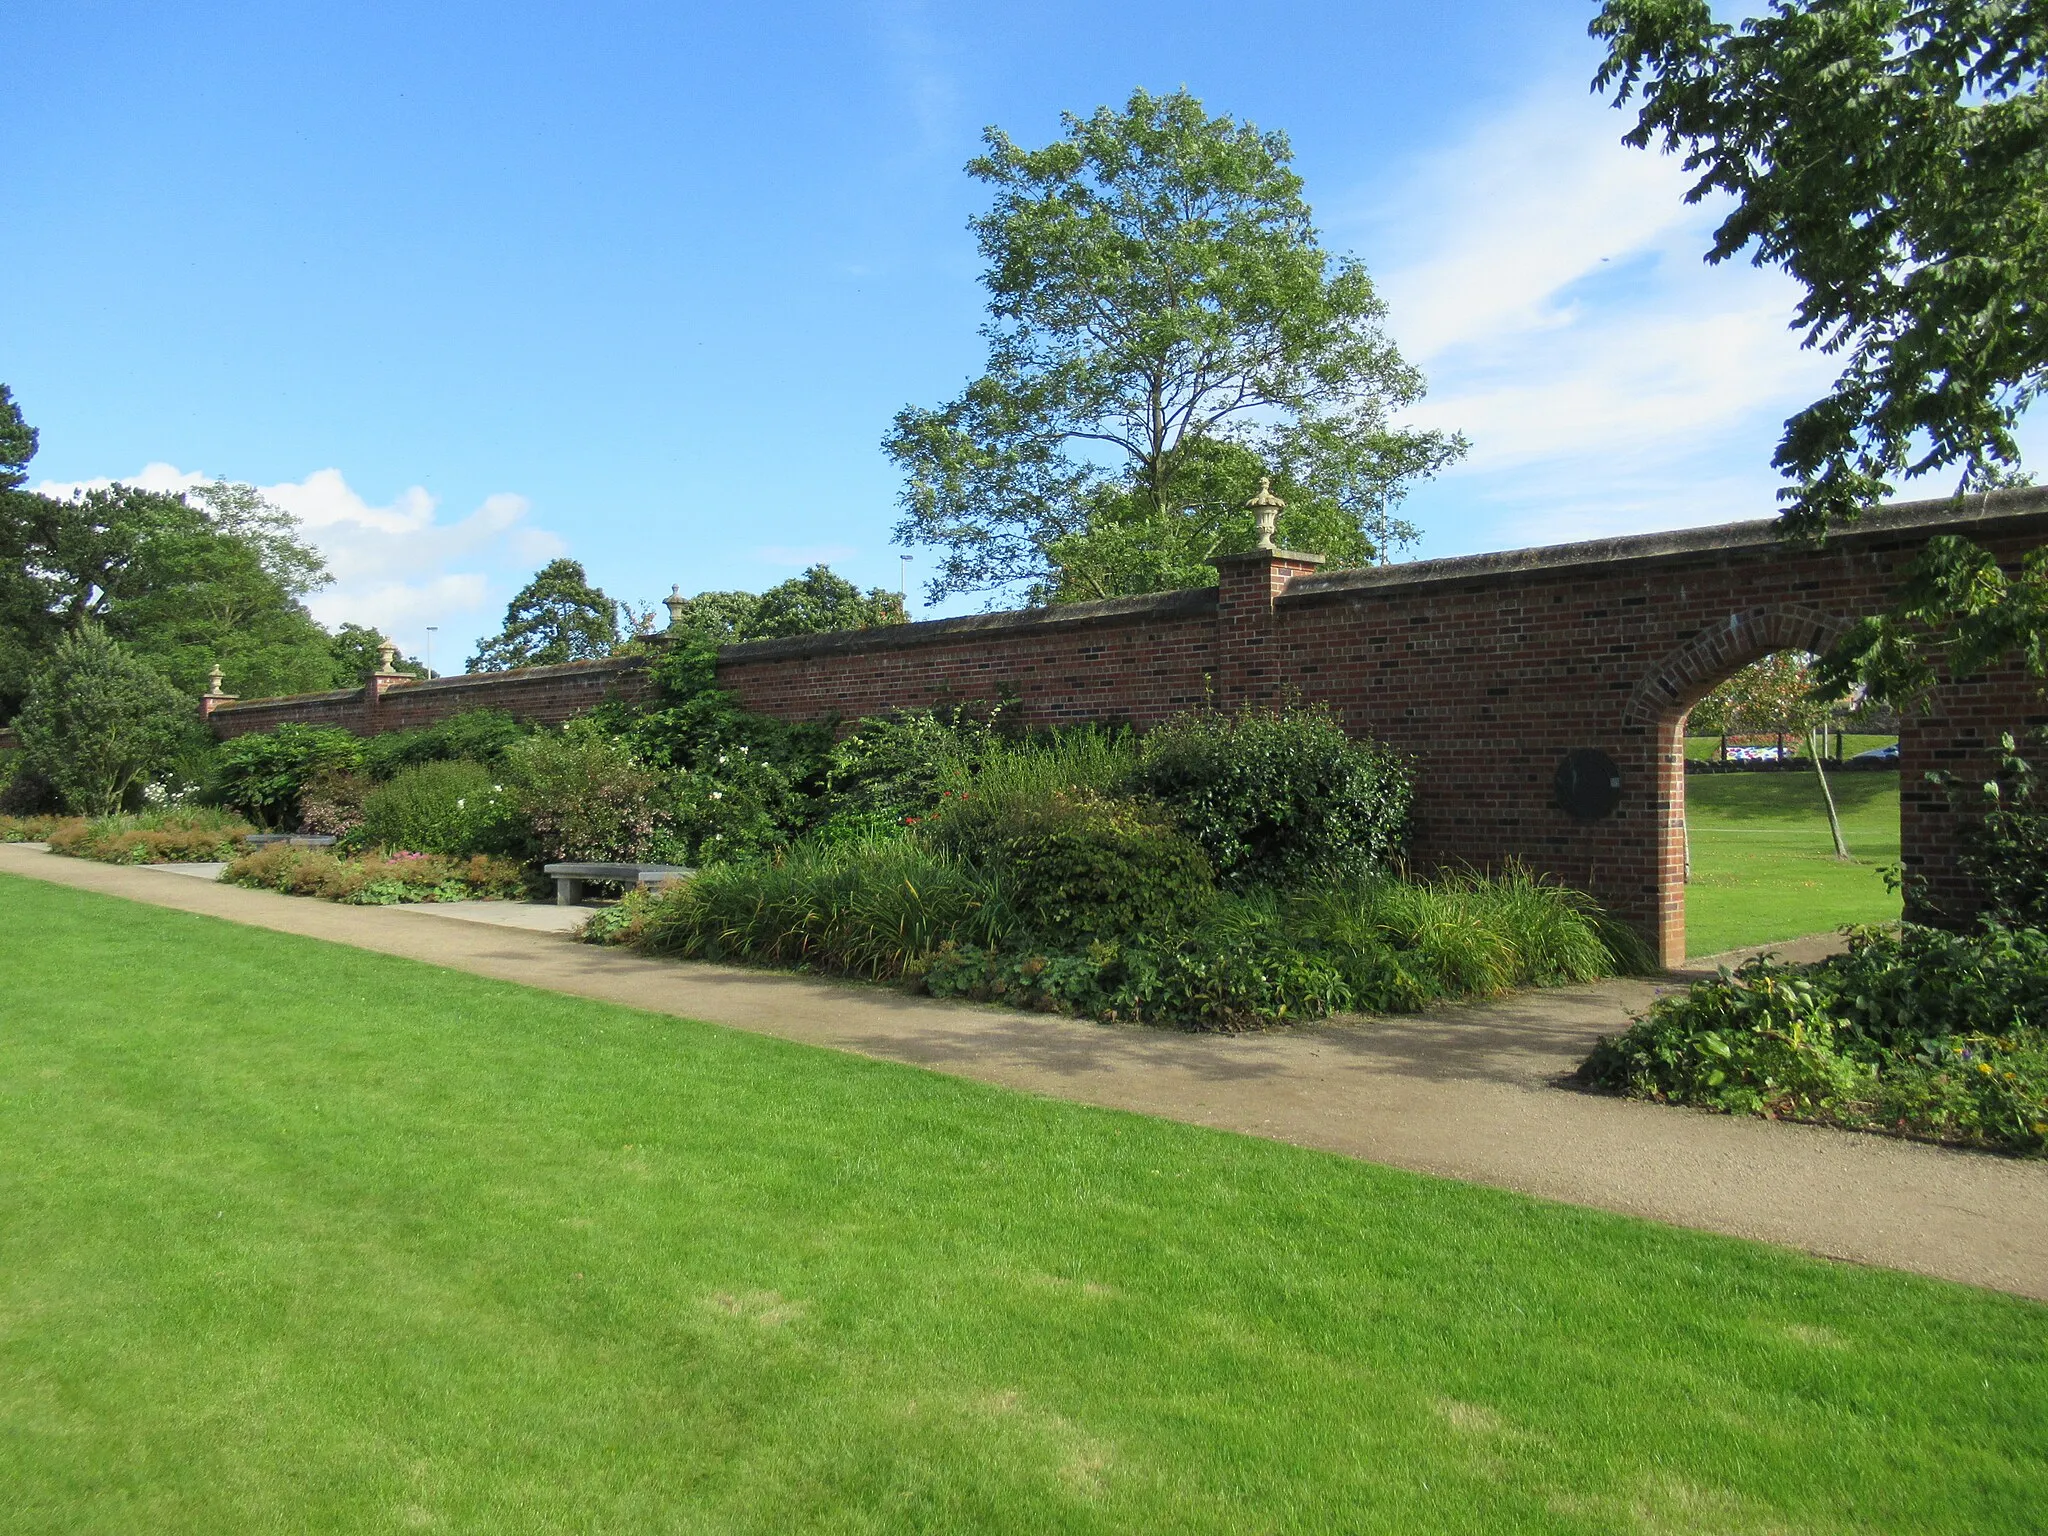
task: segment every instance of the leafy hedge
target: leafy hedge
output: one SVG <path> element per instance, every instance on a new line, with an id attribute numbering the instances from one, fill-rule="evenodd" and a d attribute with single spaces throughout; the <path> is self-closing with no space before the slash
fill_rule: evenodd
<path id="1" fill-rule="evenodd" d="M 1933 1140 L 2039 1154 L 2048 1148 L 2048 933 L 1989 925 L 1968 936 L 1925 927 L 1855 932 L 1848 953 L 1812 965 L 1790 966 L 1762 957 L 1659 1002 L 1620 1037 L 1603 1039 L 1579 1070 L 1583 1081 L 1610 1091 L 1731 1112 L 1824 1122 Z"/>

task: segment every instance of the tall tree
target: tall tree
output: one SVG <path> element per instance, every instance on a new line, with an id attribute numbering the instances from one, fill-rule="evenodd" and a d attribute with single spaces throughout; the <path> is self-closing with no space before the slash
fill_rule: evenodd
<path id="1" fill-rule="evenodd" d="M 335 683 L 328 637 L 308 614 L 302 599 L 327 578 L 318 554 L 296 538 L 289 520 L 247 486 L 214 485 L 189 498 L 117 485 L 59 499 L 18 490 L 0 495 L 0 714 L 11 713 L 36 668 L 50 655 L 59 636 L 89 621 L 101 624 L 178 686 L 197 694 L 213 665 L 221 665 L 244 696 L 319 689 Z"/>
<path id="2" fill-rule="evenodd" d="M 813 565 L 801 575 L 764 591 L 746 627 L 746 638 L 757 639 L 876 627 L 905 623 L 906 617 L 902 596 L 878 587 L 864 592 L 823 565 Z"/>
<path id="3" fill-rule="evenodd" d="M 710 591 L 683 600 L 673 615 L 672 636 L 699 645 L 721 646 L 750 640 L 875 627 L 907 622 L 902 596 L 878 587 L 865 592 L 821 564 L 758 595 L 742 591 Z"/>
<path id="4" fill-rule="evenodd" d="M 8 387 L 0 383 L 0 494 L 16 491 L 26 482 L 26 465 L 33 459 L 38 447 L 38 432 L 25 421 Z"/>
<path id="5" fill-rule="evenodd" d="M 2048 375 L 2048 114 L 2040 94 L 2048 64 L 2048 20 L 2035 5 L 2007 0 L 1779 0 L 1737 26 L 1716 22 L 1706 0 L 1608 0 L 1590 29 L 1610 50 L 1595 80 L 1623 106 L 1640 93 L 1641 106 L 1628 142 L 1682 150 L 1697 179 L 1688 200 L 1724 193 L 1735 202 L 1707 256 L 1716 263 L 1750 250 L 1757 265 L 1780 265 L 1805 288 L 1796 316 L 1809 344 L 1846 359 L 1832 390 L 1788 421 L 1773 462 L 1794 482 L 1782 493 L 1795 526 L 1815 534 L 1889 495 L 1898 476 L 2018 462 L 2014 428 Z"/>
<path id="6" fill-rule="evenodd" d="M 483 642 L 465 670 L 474 673 L 562 663 L 607 656 L 619 642 L 619 604 L 590 583 L 581 563 L 564 557 L 547 563 L 510 602 L 501 634 Z"/>
<path id="7" fill-rule="evenodd" d="M 16 722 L 28 766 L 54 786 L 71 809 L 85 815 L 108 815 L 120 811 L 140 784 L 169 767 L 196 736 L 197 718 L 187 699 L 146 662 L 108 636 L 104 628 L 90 621 L 62 637 L 32 684 Z"/>
<path id="8" fill-rule="evenodd" d="M 884 447 L 908 475 L 897 539 L 943 550 L 930 597 L 1030 584 L 1042 594 L 1082 595 L 1090 584 L 1064 579 L 1059 560 L 1108 527 L 1114 539 L 1189 542 L 1174 530 L 1198 498 L 1203 446 L 1227 441 L 1294 468 L 1299 480 L 1335 453 L 1387 468 L 1379 483 L 1390 502 L 1405 479 L 1441 467 L 1463 450 L 1461 438 L 1394 426 L 1392 414 L 1421 397 L 1424 382 L 1379 328 L 1385 309 L 1361 263 L 1322 250 L 1284 135 L 1209 114 L 1185 91 L 1159 97 L 1136 91 L 1121 113 L 1106 107 L 1085 119 L 1068 114 L 1062 140 L 1028 151 L 994 127 L 968 173 L 996 188 L 995 206 L 971 223 L 988 264 L 982 280 L 990 295 L 987 369 L 952 403 L 900 411 Z"/>

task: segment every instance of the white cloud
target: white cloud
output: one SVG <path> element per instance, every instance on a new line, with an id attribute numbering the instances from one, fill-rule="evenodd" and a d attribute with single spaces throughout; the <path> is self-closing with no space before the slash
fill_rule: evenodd
<path id="1" fill-rule="evenodd" d="M 1429 531 L 1428 554 L 1770 516 L 1777 479 L 1767 464 L 1783 418 L 1826 389 L 1833 367 L 1788 328 L 1798 290 L 1790 278 L 1737 261 L 1709 269 L 1701 259 L 1723 208 L 1683 202 L 1689 180 L 1678 160 L 1619 142 L 1631 122 L 1569 78 L 1534 90 L 1522 103 L 1412 166 L 1392 196 L 1330 221 L 1339 240 L 1371 253 L 1394 338 L 1431 379 L 1431 396 L 1412 413 L 1416 422 L 1466 431 L 1472 455 L 1413 503 Z"/>
<path id="2" fill-rule="evenodd" d="M 264 496 L 297 520 L 307 538 L 324 556 L 335 581 L 308 600 L 315 618 L 332 628 L 345 620 L 377 628 L 416 653 L 424 646 L 426 625 L 440 626 L 442 643 L 436 662 L 448 665 L 471 631 L 489 628 L 489 609 L 530 569 L 567 551 L 555 534 L 530 525 L 526 498 L 495 493 L 466 516 L 449 523 L 439 519 L 437 497 L 415 485 L 384 505 L 372 505 L 332 468 L 317 471 L 300 480 L 258 487 Z M 158 462 L 122 480 L 147 489 L 178 493 L 215 478 Z M 54 496 L 114 484 L 110 478 L 70 483 L 45 482 L 37 489 Z"/>

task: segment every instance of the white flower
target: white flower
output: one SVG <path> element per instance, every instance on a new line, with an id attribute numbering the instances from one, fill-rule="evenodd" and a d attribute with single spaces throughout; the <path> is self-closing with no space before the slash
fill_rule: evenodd
<path id="1" fill-rule="evenodd" d="M 722 800 L 722 792 L 714 791 L 709 792 L 709 799 L 715 801 Z"/>
<path id="2" fill-rule="evenodd" d="M 745 745 L 741 745 L 737 750 L 743 755 L 748 754 L 749 748 Z"/>
<path id="3" fill-rule="evenodd" d="M 492 788 L 493 793 L 503 793 L 503 786 L 494 784 Z"/>
<path id="4" fill-rule="evenodd" d="M 717 760 L 720 765 L 725 765 L 728 761 L 727 755 L 720 754 Z"/>
<path id="5" fill-rule="evenodd" d="M 462 809 L 465 805 L 465 799 L 460 797 L 459 797 L 455 803 L 457 809 Z"/>

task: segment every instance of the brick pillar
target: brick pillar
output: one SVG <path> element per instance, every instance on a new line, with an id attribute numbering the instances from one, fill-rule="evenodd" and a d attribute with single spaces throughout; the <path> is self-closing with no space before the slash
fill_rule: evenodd
<path id="1" fill-rule="evenodd" d="M 1213 562 L 1219 572 L 1217 656 L 1215 683 L 1216 701 L 1225 708 L 1275 701 L 1281 689 L 1281 664 L 1276 649 L 1275 602 L 1294 577 L 1311 574 L 1325 562 L 1321 555 L 1262 547 L 1243 554 L 1220 557 Z"/>
<path id="2" fill-rule="evenodd" d="M 219 666 L 211 668 L 208 691 L 200 697 L 201 719 L 209 719 L 216 709 L 226 704 L 236 702 L 237 696 L 226 694 L 223 689 L 223 673 Z"/>
<path id="3" fill-rule="evenodd" d="M 381 698 L 394 686 L 415 680 L 412 675 L 397 670 L 395 666 L 396 646 L 387 640 L 380 646 L 380 662 L 377 670 L 366 677 L 363 690 L 364 721 L 361 734 L 372 735 L 379 733 L 381 728 L 379 718 Z"/>

